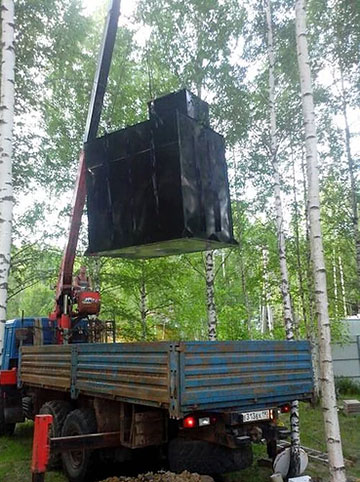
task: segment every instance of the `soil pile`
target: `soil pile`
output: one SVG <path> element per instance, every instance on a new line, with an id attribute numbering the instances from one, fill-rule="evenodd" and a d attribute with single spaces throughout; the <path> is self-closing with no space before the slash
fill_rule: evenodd
<path id="1" fill-rule="evenodd" d="M 215 482 L 211 477 L 204 475 L 200 475 L 196 473 L 192 473 L 185 471 L 180 474 L 176 474 L 168 471 L 164 472 L 159 472 L 155 473 L 149 472 L 145 474 L 141 474 L 135 477 L 129 477 L 125 476 L 117 477 L 111 477 L 104 480 L 103 482 Z"/>

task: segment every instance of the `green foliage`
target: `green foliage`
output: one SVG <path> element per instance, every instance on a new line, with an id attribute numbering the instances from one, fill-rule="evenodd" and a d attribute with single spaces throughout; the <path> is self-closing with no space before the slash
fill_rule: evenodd
<path id="1" fill-rule="evenodd" d="M 102 316 L 109 319 L 117 319 L 119 337 L 128 341 L 144 339 L 166 339 L 177 329 L 174 313 L 178 304 L 177 293 L 177 285 L 181 276 L 181 268 L 179 258 L 163 258 L 159 259 L 139 261 L 107 260 L 102 265 L 100 282 L 103 306 Z M 141 303 L 142 290 L 146 299 L 144 308 Z M 146 318 L 146 326 L 143 326 L 142 315 Z"/>
<path id="2" fill-rule="evenodd" d="M 14 165 L 14 183 L 15 189 L 27 190 L 34 185 L 34 180 L 45 186 L 56 174 L 59 164 L 54 174 L 54 166 L 47 163 L 48 155 L 44 133 L 44 120 L 42 112 L 47 101 L 48 94 L 55 91 L 57 86 L 66 84 L 67 76 L 77 77 L 74 66 L 80 48 L 79 41 L 85 37 L 89 22 L 81 14 L 81 0 L 72 0 L 44 2 L 37 0 L 17 0 L 15 4 L 16 20 L 16 101 Z M 67 102 L 71 100 L 71 90 L 67 90 Z M 51 73 L 58 69 L 56 78 Z"/>
<path id="3" fill-rule="evenodd" d="M 11 271 L 9 283 L 8 302 L 8 318 L 21 317 L 23 312 L 27 316 L 37 316 L 41 315 L 46 316 L 52 309 L 54 302 L 54 288 L 60 264 L 61 253 L 48 245 L 43 245 L 41 248 L 38 243 L 23 245 L 21 248 L 13 249 L 11 261 Z"/>
<path id="4" fill-rule="evenodd" d="M 335 386 L 337 394 L 341 395 L 345 395 L 360 396 L 360 384 L 356 382 L 349 378 L 341 377 L 336 377 L 335 382 Z"/>
<path id="5" fill-rule="evenodd" d="M 212 116 L 217 128 L 225 132 L 228 143 L 232 145 L 245 133 L 248 111 L 247 94 L 243 82 L 245 72 L 232 59 L 232 53 L 237 46 L 245 18 L 245 12 L 237 0 L 232 0 L 225 3 L 218 0 L 191 0 L 184 2 L 177 0 L 140 0 L 137 15 L 144 25 L 151 28 L 151 35 L 146 47 L 145 54 L 150 76 L 150 89 L 154 97 L 169 91 L 169 87 L 176 89 L 186 87 L 205 98 L 210 94 L 212 98 L 211 104 Z M 156 71 L 167 72 L 165 78 L 172 79 L 171 83 L 164 82 L 164 76 L 152 75 Z"/>

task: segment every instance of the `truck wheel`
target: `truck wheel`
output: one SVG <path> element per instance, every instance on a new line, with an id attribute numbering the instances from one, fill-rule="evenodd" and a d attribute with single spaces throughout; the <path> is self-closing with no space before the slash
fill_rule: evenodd
<path id="1" fill-rule="evenodd" d="M 192 472 L 196 472 L 202 475 L 207 475 L 214 476 L 243 469 L 249 467 L 252 463 L 252 451 L 251 444 L 247 444 L 240 448 L 236 449 L 232 449 L 219 445 L 197 440 L 190 440 L 178 438 L 170 440 L 168 454 L 170 470 L 179 473 L 185 470 Z"/>
<path id="2" fill-rule="evenodd" d="M 268 440 L 267 443 L 267 451 L 268 457 L 274 461 L 277 454 L 278 453 L 277 448 L 277 440 Z"/>
<path id="3" fill-rule="evenodd" d="M 32 397 L 28 396 L 26 396 L 22 398 L 22 407 L 25 419 L 34 420 L 34 409 Z"/>
<path id="4" fill-rule="evenodd" d="M 66 418 L 69 413 L 73 409 L 70 403 L 66 401 L 60 400 L 54 400 L 44 403 L 42 406 L 39 413 L 43 415 L 48 414 L 53 416 L 53 422 L 51 426 L 50 433 L 50 437 L 60 437 L 61 435 L 63 425 Z M 50 468 L 56 468 L 60 466 L 61 458 L 60 454 L 55 453 L 50 455 L 48 466 Z"/>
<path id="5" fill-rule="evenodd" d="M 86 450 L 66 451 L 62 453 L 62 457 L 63 469 L 70 482 L 82 482 L 84 481 L 91 468 L 91 462 L 93 462 L 92 451 Z M 69 436 L 89 434 L 97 432 L 97 425 L 94 411 L 90 409 L 76 409 L 68 414 L 65 420 L 62 431 L 62 436 Z"/>
<path id="6" fill-rule="evenodd" d="M 1 396 L 1 391 L 0 394 L 0 436 L 5 435 L 9 435 L 7 436 L 13 435 L 16 425 L 15 423 L 5 423 L 4 411 L 3 400 Z"/>

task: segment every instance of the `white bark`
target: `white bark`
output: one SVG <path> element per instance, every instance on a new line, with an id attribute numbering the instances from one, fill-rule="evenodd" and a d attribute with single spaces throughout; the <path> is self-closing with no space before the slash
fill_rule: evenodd
<path id="1" fill-rule="evenodd" d="M 205 254 L 206 287 L 207 306 L 208 328 L 208 339 L 211 341 L 215 341 L 217 338 L 217 317 L 215 299 L 215 290 L 214 283 L 215 279 L 214 260 L 214 255 L 212 250 L 207 250 Z M 197 95 L 201 100 L 202 92 L 202 79 L 197 86 Z M 225 269 L 223 266 L 223 274 L 225 277 Z"/>
<path id="2" fill-rule="evenodd" d="M 320 218 L 319 177 L 316 130 L 311 73 L 310 69 L 306 29 L 306 13 L 304 0 L 296 0 L 295 6 L 297 51 L 300 76 L 302 102 L 304 121 L 308 185 L 310 236 L 315 286 L 316 306 L 318 321 L 320 357 L 322 404 L 329 462 L 330 478 L 332 482 L 345 482 L 346 478 L 336 401 L 334 378 L 331 350 L 331 339 L 328 306 L 326 276 Z"/>
<path id="3" fill-rule="evenodd" d="M 273 330 L 273 321 L 272 310 L 270 304 L 268 271 L 267 267 L 268 261 L 268 251 L 264 246 L 262 249 L 263 271 L 263 285 L 262 292 L 263 290 L 261 309 L 261 331 L 263 334 L 267 332 L 271 334 Z"/>
<path id="4" fill-rule="evenodd" d="M 215 280 L 214 260 L 213 251 L 208 250 L 210 251 L 206 251 L 205 260 L 206 258 L 206 285 L 207 303 L 208 325 L 208 339 L 211 341 L 215 341 L 217 338 L 217 318 L 215 301 L 214 278 Z"/>
<path id="5" fill-rule="evenodd" d="M 338 292 L 337 273 L 337 268 L 336 263 L 337 263 L 335 247 L 333 250 L 333 273 L 334 293 L 334 303 L 335 311 L 334 309 L 335 318 L 338 318 Z"/>
<path id="6" fill-rule="evenodd" d="M 147 335 L 147 296 L 145 279 L 143 269 L 142 270 L 142 275 L 140 289 L 140 312 L 141 316 L 142 334 L 142 339 L 146 341 Z"/>
<path id="7" fill-rule="evenodd" d="M 275 198 L 276 221 L 277 229 L 278 249 L 281 277 L 281 289 L 286 336 L 287 341 L 294 341 L 294 322 L 289 287 L 289 280 L 286 256 L 286 247 L 284 229 L 283 211 L 281 197 L 280 178 L 277 153 L 278 149 L 277 133 L 277 125 L 275 99 L 275 58 L 274 54 L 272 24 L 270 0 L 264 0 L 267 28 L 267 47 L 269 67 L 269 101 L 271 156 L 273 171 L 273 179 Z M 295 476 L 300 474 L 300 442 L 299 419 L 299 412 L 298 401 L 293 401 L 291 409 L 290 421 L 291 427 L 291 459 L 289 472 L 288 476 Z"/>
<path id="8" fill-rule="evenodd" d="M 316 403 L 319 401 L 321 392 L 320 381 L 320 370 L 319 349 L 317 339 L 315 333 L 316 331 L 315 326 L 314 308 L 313 310 L 314 303 L 313 292 L 314 294 L 313 281 L 313 276 L 311 255 L 310 242 L 310 233 L 309 210 L 308 192 L 306 178 L 303 151 L 302 154 L 301 167 L 303 179 L 303 188 L 305 212 L 306 242 L 306 273 L 308 297 L 309 323 L 308 339 L 310 343 L 314 380 L 314 402 Z"/>
<path id="9" fill-rule="evenodd" d="M 281 278 L 281 291 L 283 302 L 285 324 L 287 339 L 293 339 L 293 319 L 289 289 L 288 273 L 286 257 L 286 249 L 285 242 L 283 213 L 281 197 L 280 178 L 277 155 L 278 145 L 276 133 L 277 128 L 275 102 L 275 83 L 274 72 L 275 62 L 274 58 L 270 0 L 264 0 L 266 12 L 267 25 L 269 72 L 269 102 L 270 124 L 271 156 L 273 171 L 273 181 L 275 196 L 276 224 L 277 228 L 278 248 L 280 264 Z"/>
<path id="10" fill-rule="evenodd" d="M 294 208 L 294 223 L 296 255 L 297 265 L 297 269 L 299 288 L 299 292 L 301 300 L 302 314 L 303 321 L 306 329 L 307 338 L 310 339 L 310 333 L 311 327 L 309 326 L 307 313 L 306 310 L 306 306 L 304 288 L 304 281 L 300 247 L 299 217 L 299 212 L 298 207 L 296 187 L 296 180 L 295 165 L 292 148 L 292 156 L 293 184 Z"/>
<path id="11" fill-rule="evenodd" d="M 225 254 L 223 250 L 221 252 L 222 266 L 221 264 L 222 270 L 223 279 L 224 278 L 226 278 L 226 274 L 225 261 Z"/>
<path id="12" fill-rule="evenodd" d="M 1 39 L 2 57 L 1 74 L 0 97 L 0 353 L 3 347 L 4 325 L 6 318 L 6 313 L 9 269 L 10 265 L 11 234 L 12 224 L 13 199 L 12 178 L 12 145 L 13 129 L 14 107 L 14 79 L 15 61 L 14 38 L 14 4 L 13 0 L 2 0 L 1 5 L 1 23 L 2 35 Z"/>
<path id="13" fill-rule="evenodd" d="M 96 256 L 94 260 L 94 278 L 93 282 L 94 284 L 93 289 L 100 292 L 101 290 L 101 279 L 100 281 L 101 264 L 100 257 Z"/>
<path id="14" fill-rule="evenodd" d="M 248 334 L 250 334 L 251 322 L 251 315 L 250 308 L 249 299 L 247 291 L 246 282 L 245 271 L 243 259 L 241 248 L 240 247 L 239 264 L 240 268 L 240 272 L 242 291 L 244 295 L 245 306 L 246 310 L 247 318 L 247 328 Z"/>
<path id="15" fill-rule="evenodd" d="M 340 255 L 338 258 L 339 263 L 340 281 L 341 291 L 342 295 L 343 309 L 345 318 L 347 315 L 346 295 L 344 280 L 344 275 L 343 270 L 342 259 Z"/>
<path id="16" fill-rule="evenodd" d="M 246 328 L 249 336 L 250 336 L 251 320 L 251 313 L 249 299 L 247 291 L 246 280 L 246 276 L 243 255 L 243 245 L 244 247 L 243 238 L 242 225 L 240 220 L 239 227 L 239 232 L 238 236 L 239 242 L 239 263 L 241 283 L 242 290 L 244 297 L 246 311 L 247 317 L 247 324 Z M 240 213 L 240 208 L 239 211 L 239 218 L 241 218 Z M 260 307 L 261 310 L 261 304 Z"/>

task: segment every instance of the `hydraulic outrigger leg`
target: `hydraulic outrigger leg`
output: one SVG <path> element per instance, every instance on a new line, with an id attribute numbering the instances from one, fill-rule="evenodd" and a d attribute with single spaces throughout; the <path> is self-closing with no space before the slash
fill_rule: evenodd
<path id="1" fill-rule="evenodd" d="M 50 453 L 59 453 L 67 451 L 92 450 L 102 448 L 115 447 L 120 445 L 120 432 L 110 432 L 52 438 L 50 436 L 50 431 L 53 420 L 52 415 L 37 415 L 35 419 L 33 444 L 32 465 L 32 482 L 44 482 L 46 470 L 50 457 Z"/>

